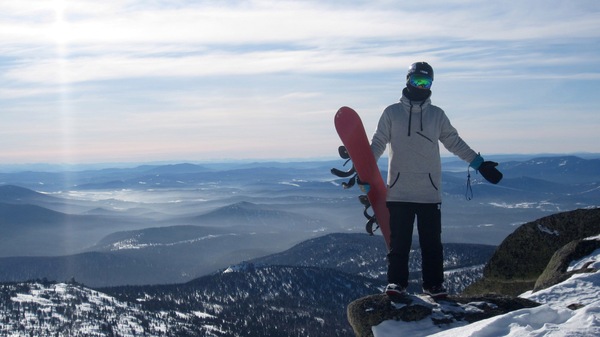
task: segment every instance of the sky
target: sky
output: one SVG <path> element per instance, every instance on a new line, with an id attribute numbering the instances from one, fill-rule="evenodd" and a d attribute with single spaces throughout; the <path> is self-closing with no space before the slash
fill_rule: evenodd
<path id="1" fill-rule="evenodd" d="M 480 154 L 600 153 L 598 130 L 600 123 L 600 2 L 595 0 L 511 0 L 494 2 L 473 0 L 438 0 L 418 2 L 384 0 L 348 1 L 288 1 L 84 0 L 0 0 L 0 164 L 239 160 L 246 159 L 335 158 L 340 142 L 333 125 L 333 117 L 339 106 L 352 106 L 362 117 L 368 136 L 372 135 L 383 109 L 399 100 L 409 64 L 422 60 L 431 64 L 436 71 L 431 102 L 444 110 L 465 141 Z"/>

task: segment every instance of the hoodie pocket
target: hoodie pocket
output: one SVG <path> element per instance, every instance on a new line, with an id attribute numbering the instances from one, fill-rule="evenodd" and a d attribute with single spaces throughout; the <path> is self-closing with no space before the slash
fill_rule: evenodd
<path id="1" fill-rule="evenodd" d="M 432 173 L 426 173 L 398 172 L 394 177 L 392 174 L 393 179 L 388 182 L 388 186 L 390 190 L 401 190 L 405 193 L 412 194 L 420 194 L 439 190 L 431 174 Z"/>

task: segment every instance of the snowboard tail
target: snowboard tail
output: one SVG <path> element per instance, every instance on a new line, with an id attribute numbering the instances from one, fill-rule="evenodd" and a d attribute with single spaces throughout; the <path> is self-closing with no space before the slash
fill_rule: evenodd
<path id="1" fill-rule="evenodd" d="M 345 189 L 353 186 L 355 182 L 359 184 L 368 184 L 370 188 L 366 195 L 368 200 L 361 199 L 360 201 L 365 207 L 364 215 L 368 218 L 367 227 L 367 231 L 372 233 L 372 226 L 376 223 L 381 231 L 389 251 L 390 243 L 389 214 L 386 204 L 386 197 L 387 189 L 382 177 L 380 171 L 370 147 L 370 143 L 359 115 L 352 108 L 346 107 L 341 107 L 337 112 L 334 119 L 335 128 L 344 146 L 345 150 L 340 149 L 340 157 L 351 160 L 353 167 L 349 171 L 345 172 L 339 170 L 331 172 L 339 176 L 338 173 L 348 173 L 349 177 L 354 171 L 358 175 L 350 179 L 348 183 L 343 184 Z M 371 206 L 375 215 L 368 215 L 367 210 Z"/>

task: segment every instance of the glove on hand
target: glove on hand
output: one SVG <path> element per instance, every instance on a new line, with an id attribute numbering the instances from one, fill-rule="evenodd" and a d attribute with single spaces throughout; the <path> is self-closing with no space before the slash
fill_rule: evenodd
<path id="1" fill-rule="evenodd" d="M 481 175 L 489 182 L 493 184 L 497 184 L 503 178 L 503 174 L 498 170 L 497 171 L 496 166 L 498 166 L 498 163 L 490 161 L 485 161 L 479 166 L 478 170 Z"/>

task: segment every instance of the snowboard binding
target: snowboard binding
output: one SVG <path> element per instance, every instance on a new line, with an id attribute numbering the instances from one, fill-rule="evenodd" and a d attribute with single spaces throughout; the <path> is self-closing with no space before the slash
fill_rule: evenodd
<path id="1" fill-rule="evenodd" d="M 360 195 L 359 198 L 360 203 L 364 206 L 363 215 L 367 218 L 367 222 L 365 228 L 366 232 L 370 235 L 373 236 L 375 231 L 376 232 L 379 228 L 379 224 L 378 226 L 377 220 L 375 216 L 368 213 L 368 209 L 372 207 L 368 199 L 367 195 Z"/>
<path id="2" fill-rule="evenodd" d="M 372 236 L 379 227 L 375 215 L 371 215 L 368 211 L 371 206 L 371 204 L 366 194 L 364 195 L 360 195 L 359 198 L 360 203 L 364 206 L 363 215 L 367 218 L 366 229 L 365 227 L 367 233 Z M 361 182 L 357 174 L 353 165 L 349 170 L 345 171 L 340 170 L 336 168 L 331 168 L 331 173 L 338 177 L 343 178 L 351 177 L 347 182 L 343 182 L 342 185 L 344 189 L 348 189 L 352 187 L 356 184 L 361 185 L 368 185 Z M 346 159 L 346 162 L 342 165 L 345 166 L 351 161 L 349 154 L 344 146 L 340 146 L 338 149 L 339 154 L 342 159 Z"/>
<path id="3" fill-rule="evenodd" d="M 352 187 L 356 184 L 358 178 L 355 169 L 353 164 L 349 170 L 345 171 L 335 168 L 331 168 L 331 173 L 338 177 L 343 178 L 351 177 L 347 182 L 343 182 L 342 185 L 344 189 L 348 189 Z M 346 166 L 351 160 L 349 154 L 344 146 L 340 146 L 338 149 L 339 154 L 341 158 L 346 160 L 343 166 Z"/>

